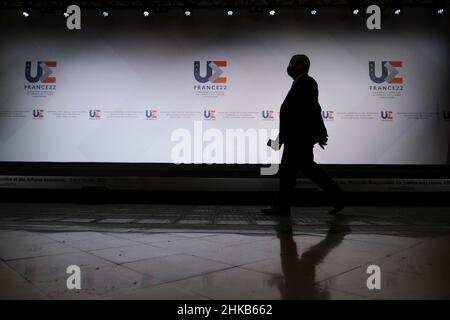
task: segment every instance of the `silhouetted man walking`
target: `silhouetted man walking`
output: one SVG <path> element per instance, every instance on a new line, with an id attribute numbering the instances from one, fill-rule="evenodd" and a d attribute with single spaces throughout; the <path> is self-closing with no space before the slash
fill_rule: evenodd
<path id="1" fill-rule="evenodd" d="M 292 86 L 280 108 L 280 119 L 279 144 L 284 146 L 280 167 L 280 180 L 279 195 L 274 206 L 262 210 L 263 213 L 275 215 L 290 215 L 290 202 L 296 182 L 296 177 L 299 170 L 325 191 L 331 197 L 334 208 L 328 213 L 335 214 L 343 209 L 344 192 L 339 187 L 313 160 L 313 147 L 317 142 L 322 149 L 327 145 L 328 135 L 321 114 L 321 108 L 318 102 L 318 89 L 316 81 L 308 75 L 310 64 L 309 58 L 305 55 L 294 55 L 291 59 L 287 71 L 288 75 L 294 79 Z"/>

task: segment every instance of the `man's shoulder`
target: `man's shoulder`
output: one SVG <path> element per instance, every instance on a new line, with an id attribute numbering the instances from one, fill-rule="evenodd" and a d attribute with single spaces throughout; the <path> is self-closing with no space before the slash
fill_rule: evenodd
<path id="1" fill-rule="evenodd" d="M 311 86 L 317 86 L 317 83 L 314 78 L 308 75 L 309 74 L 305 74 L 303 75 L 294 81 L 294 85 L 301 86 L 306 86 L 304 85 Z"/>
<path id="2" fill-rule="evenodd" d="M 308 74 L 306 74 L 304 78 L 305 78 L 304 82 L 305 81 L 316 84 L 316 80 Z"/>

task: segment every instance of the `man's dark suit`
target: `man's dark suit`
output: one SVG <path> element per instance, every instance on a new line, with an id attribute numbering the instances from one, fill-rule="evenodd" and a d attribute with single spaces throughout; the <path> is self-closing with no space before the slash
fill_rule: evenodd
<path id="1" fill-rule="evenodd" d="M 337 201 L 343 192 L 329 176 L 314 162 L 313 155 L 313 148 L 314 144 L 319 142 L 320 138 L 327 136 L 327 131 L 324 124 L 321 113 L 321 108 L 318 102 L 318 89 L 316 81 L 306 73 L 296 78 L 280 109 L 280 123 L 279 142 L 284 144 L 284 149 L 280 167 L 280 194 L 278 206 L 288 209 L 291 199 L 293 190 L 295 186 L 297 173 L 299 170 L 330 195 L 333 201 Z"/>

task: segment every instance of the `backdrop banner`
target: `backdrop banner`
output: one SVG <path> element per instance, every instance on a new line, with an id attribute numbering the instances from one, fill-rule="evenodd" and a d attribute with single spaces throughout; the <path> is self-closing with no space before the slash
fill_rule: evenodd
<path id="1" fill-rule="evenodd" d="M 146 19 L 136 11 L 114 12 L 106 20 L 96 11 L 82 11 L 82 30 L 69 31 L 61 15 L 38 15 L 25 19 L 17 12 L 0 12 L 0 161 L 195 163 L 279 163 L 280 153 L 266 146 L 267 139 L 276 139 L 278 131 L 279 108 L 293 81 L 285 73 L 290 57 L 298 52 L 308 55 L 311 61 L 310 75 L 317 80 L 322 114 L 329 133 L 329 145 L 323 150 L 316 146 L 315 159 L 319 164 L 448 164 L 450 126 L 448 21 L 427 11 L 411 9 L 398 17 L 383 17 L 382 30 L 371 31 L 366 28 L 365 15 L 353 16 L 343 9 L 323 9 L 318 16 L 309 16 L 304 11 L 280 10 L 276 16 L 241 12 L 230 18 L 221 11 L 198 10 L 190 17 L 184 17 L 181 12 L 156 15 Z"/>

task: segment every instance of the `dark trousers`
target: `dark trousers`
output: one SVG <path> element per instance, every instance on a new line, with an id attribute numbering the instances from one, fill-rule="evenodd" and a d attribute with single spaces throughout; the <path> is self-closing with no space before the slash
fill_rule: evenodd
<path id="1" fill-rule="evenodd" d="M 337 202 L 343 197 L 344 193 L 342 189 L 326 174 L 318 164 L 314 162 L 313 148 L 313 144 L 304 142 L 306 143 L 285 144 L 280 166 L 279 170 L 280 178 L 280 182 L 279 193 L 277 201 L 278 206 L 285 208 L 289 208 L 291 203 L 292 194 L 295 187 L 297 174 L 299 170 L 308 178 L 326 192 L 331 199 L 333 203 Z"/>

